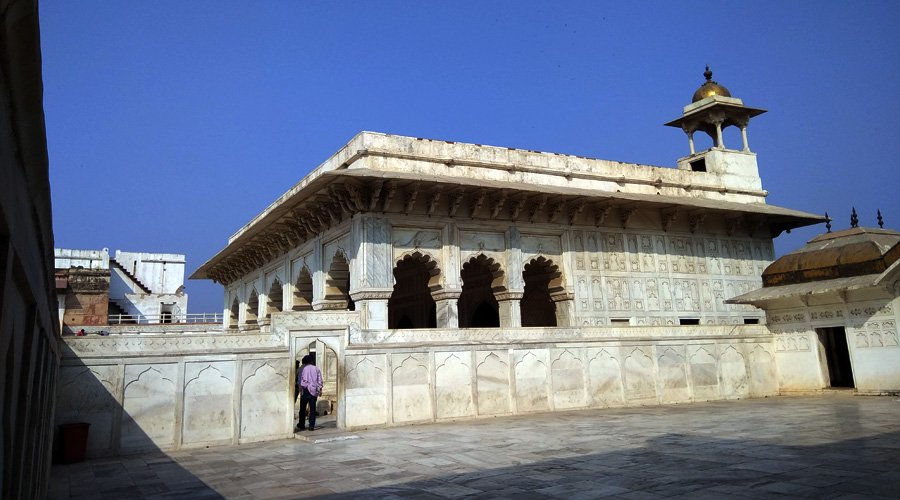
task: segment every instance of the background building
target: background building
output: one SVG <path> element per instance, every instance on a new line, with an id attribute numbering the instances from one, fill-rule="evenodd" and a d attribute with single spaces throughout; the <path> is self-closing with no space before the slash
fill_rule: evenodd
<path id="1" fill-rule="evenodd" d="M 97 250 L 77 250 L 56 248 L 55 253 L 56 281 L 61 325 L 63 333 L 73 333 L 71 326 L 86 327 L 125 324 L 154 323 L 179 323 L 197 319 L 187 313 L 188 296 L 184 292 L 184 275 L 185 255 L 172 254 L 123 252 L 118 250 L 112 258 L 107 249 Z"/>

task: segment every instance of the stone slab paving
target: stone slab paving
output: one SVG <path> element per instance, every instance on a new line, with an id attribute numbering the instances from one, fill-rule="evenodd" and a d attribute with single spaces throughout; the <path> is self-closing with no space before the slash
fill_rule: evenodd
<path id="1" fill-rule="evenodd" d="M 827 396 L 787 397 L 649 407 L 561 412 L 353 432 L 359 439 L 310 441 L 293 440 L 165 453 L 157 452 L 53 467 L 49 499 L 204 498 L 255 499 L 316 497 L 333 498 L 541 498 L 755 498 L 900 498 L 900 401 L 897 397 Z"/>

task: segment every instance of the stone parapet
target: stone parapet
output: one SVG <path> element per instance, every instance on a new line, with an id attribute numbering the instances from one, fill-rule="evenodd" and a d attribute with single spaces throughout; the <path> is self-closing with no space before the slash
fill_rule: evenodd
<path id="1" fill-rule="evenodd" d="M 356 347 L 380 345 L 385 346 L 437 344 L 502 344 L 511 345 L 527 343 L 561 343 L 595 341 L 613 342 L 682 340 L 687 339 L 719 339 L 723 338 L 764 339 L 771 341 L 772 333 L 763 325 L 693 325 L 695 326 L 659 327 L 609 327 L 525 328 L 506 329 L 500 328 L 468 329 L 366 330 L 350 329 L 349 347 Z"/>

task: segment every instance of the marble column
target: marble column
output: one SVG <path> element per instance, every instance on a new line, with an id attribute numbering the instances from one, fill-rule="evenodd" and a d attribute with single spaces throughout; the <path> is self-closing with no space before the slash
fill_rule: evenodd
<path id="1" fill-rule="evenodd" d="M 500 326 L 502 328 L 517 328 L 522 326 L 521 317 L 521 304 L 522 292 L 502 292 L 494 295 L 498 301 Z"/>
<path id="2" fill-rule="evenodd" d="M 356 311 L 360 312 L 361 328 L 368 329 L 388 329 L 388 301 L 391 295 L 392 291 L 381 290 L 379 291 L 368 290 L 366 291 L 359 291 L 351 294 L 351 297 L 354 302 Z"/>
<path id="3" fill-rule="evenodd" d="M 431 294 L 436 304 L 436 324 L 437 328 L 459 328 L 458 299 L 462 290 L 445 291 L 447 290 Z"/>
<path id="4" fill-rule="evenodd" d="M 557 324 L 558 327 L 564 327 L 575 326 L 574 316 L 575 312 L 574 307 L 574 293 L 570 292 L 562 292 L 555 294 L 551 294 L 551 299 L 555 304 Z"/>

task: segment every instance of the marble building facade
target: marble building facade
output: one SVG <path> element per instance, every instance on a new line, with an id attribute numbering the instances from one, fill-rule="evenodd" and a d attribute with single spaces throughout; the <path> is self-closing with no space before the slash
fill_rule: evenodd
<path id="1" fill-rule="evenodd" d="M 776 342 L 765 313 L 752 305 L 725 302 L 762 286 L 760 276 L 774 258 L 772 239 L 785 230 L 824 221 L 824 217 L 769 205 L 747 137 L 748 122 L 764 110 L 746 107 L 709 77 L 679 118 L 668 123 L 687 133 L 691 153 L 668 168 L 517 149 L 362 132 L 230 237 L 226 246 L 193 274 L 193 279 L 212 279 L 224 286 L 223 325 L 215 330 L 173 325 L 155 329 L 124 328 L 108 337 L 66 338 L 61 384 L 100 379 L 93 389 L 120 410 L 108 419 L 92 448 L 97 453 L 115 453 L 153 445 L 164 449 L 287 437 L 292 434 L 295 366 L 301 355 L 314 352 L 327 381 L 323 398 L 346 429 L 579 408 L 654 404 L 778 395 L 781 381 Z M 741 128 L 741 147 L 731 150 L 723 143 L 722 128 Z M 696 152 L 693 134 L 699 131 L 712 137 L 712 148 Z M 109 417 L 106 409 L 91 408 L 80 414 L 98 420 Z"/>

